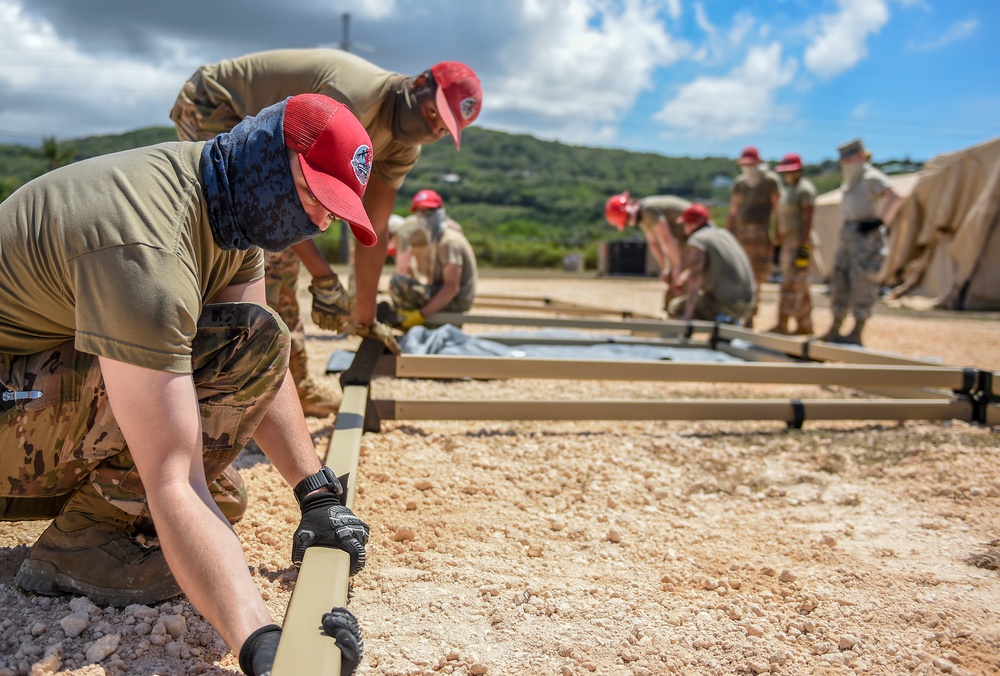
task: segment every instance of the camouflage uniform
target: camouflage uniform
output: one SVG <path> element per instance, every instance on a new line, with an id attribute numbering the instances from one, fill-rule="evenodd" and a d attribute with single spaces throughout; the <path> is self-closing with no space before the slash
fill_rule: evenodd
<path id="1" fill-rule="evenodd" d="M 288 328 L 290 337 L 289 369 L 301 397 L 311 386 L 308 373 L 308 358 L 306 350 L 306 335 L 297 298 L 299 277 L 301 265 L 300 258 L 290 249 L 280 252 L 264 252 L 266 298 L 268 305 L 277 312 Z"/>
<path id="2" fill-rule="evenodd" d="M 809 286 L 809 265 L 800 266 L 796 264 L 797 250 L 803 246 L 809 246 L 810 242 L 803 235 L 802 212 L 803 207 L 813 205 L 815 201 L 816 190 L 812 182 L 801 176 L 794 185 L 786 185 L 779 204 L 781 236 L 781 249 L 779 259 L 781 274 L 781 281 L 779 295 L 779 327 L 790 319 L 796 320 L 796 333 L 807 334 L 812 333 L 812 322 L 811 315 L 812 307 Z"/>
<path id="3" fill-rule="evenodd" d="M 747 184 L 744 177 L 737 178 L 733 185 L 732 191 L 741 197 L 740 210 L 735 216 L 733 233 L 742 246 L 749 260 L 754 274 L 755 290 L 753 305 L 748 321 L 756 314 L 761 286 L 769 279 L 772 269 L 773 244 L 770 224 L 773 210 L 771 199 L 781 193 L 780 179 L 771 171 L 762 171 L 759 183 L 752 187 Z"/>
<path id="4" fill-rule="evenodd" d="M 837 251 L 830 281 L 832 315 L 835 320 L 845 318 L 849 311 L 857 321 L 866 321 L 870 316 L 879 291 L 878 274 L 883 264 L 886 239 L 879 227 L 863 232 L 858 220 L 844 223 L 840 231 Z"/>
<path id="5" fill-rule="evenodd" d="M 107 515 L 128 523 L 149 516 L 144 489 L 127 445 L 109 405 L 97 356 L 77 351 L 71 341 L 30 356 L 0 355 L 0 383 L 9 390 L 42 390 L 42 398 L 18 402 L 0 414 L 0 520 L 53 519 L 73 493 L 89 485 L 107 501 Z M 192 346 L 193 374 L 200 402 L 205 471 L 215 501 L 229 521 L 237 521 L 246 509 L 247 495 L 241 477 L 229 466 L 254 432 L 269 407 L 287 369 L 288 330 L 272 310 L 249 302 L 205 305 Z"/>

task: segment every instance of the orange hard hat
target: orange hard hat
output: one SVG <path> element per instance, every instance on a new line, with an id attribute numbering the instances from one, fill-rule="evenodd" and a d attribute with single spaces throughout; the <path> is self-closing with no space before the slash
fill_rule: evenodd
<path id="1" fill-rule="evenodd" d="M 605 205 L 605 216 L 607 221 L 621 231 L 627 226 L 629 217 L 627 209 L 629 202 L 629 192 L 627 191 L 609 197 Z"/>
<path id="2" fill-rule="evenodd" d="M 435 191 L 430 189 L 422 189 L 415 194 L 412 200 L 410 211 L 413 212 L 420 208 L 432 209 L 436 209 L 443 206 L 443 200 L 439 194 Z"/>

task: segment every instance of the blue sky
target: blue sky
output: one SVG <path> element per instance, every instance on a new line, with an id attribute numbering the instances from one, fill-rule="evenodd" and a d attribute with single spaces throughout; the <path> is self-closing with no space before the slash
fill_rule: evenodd
<path id="1" fill-rule="evenodd" d="M 168 4 L 115 0 L 0 0 L 0 142 L 37 144 L 44 135 L 62 139 L 170 124 L 166 114 L 183 81 L 201 64 L 264 49 L 341 45 L 344 13 L 350 13 L 350 49 L 389 70 L 415 75 L 439 60 L 462 60 L 478 71 L 484 87 L 483 127 L 578 145 L 613 147 L 675 155 L 735 157 L 744 145 L 756 144 L 767 159 L 797 151 L 810 163 L 834 157 L 837 144 L 859 135 L 879 158 L 926 159 L 998 136 L 1000 127 L 1000 3 L 993 0 L 701 0 L 506 0 L 485 3 L 456 0 L 300 0 L 294 4 L 267 0 L 174 0 Z"/>

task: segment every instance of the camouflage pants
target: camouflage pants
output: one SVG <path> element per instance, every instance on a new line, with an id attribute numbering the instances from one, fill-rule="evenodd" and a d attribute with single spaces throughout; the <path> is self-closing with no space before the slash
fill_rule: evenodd
<path id="1" fill-rule="evenodd" d="M 297 387 L 301 390 L 309 385 L 308 362 L 305 331 L 298 300 L 298 283 L 301 265 L 300 258 L 289 248 L 282 252 L 264 252 L 265 262 L 265 277 L 266 299 L 269 306 L 276 311 L 288 327 L 290 338 L 289 370 Z"/>
<path id="2" fill-rule="evenodd" d="M 780 254 L 780 266 L 782 278 L 780 288 L 778 316 L 786 316 L 795 320 L 799 328 L 806 327 L 811 327 L 811 313 L 812 307 L 808 281 L 809 273 L 809 267 L 796 267 L 795 260 L 798 244 L 786 241 L 782 246 Z"/>
<path id="3" fill-rule="evenodd" d="M 425 284 L 414 278 L 402 275 L 393 275 L 389 283 L 389 292 L 394 304 L 397 309 L 410 310 L 422 308 L 440 289 L 440 284 Z M 455 297 L 441 310 L 447 312 L 466 312 L 471 308 L 472 302 Z"/>
<path id="4" fill-rule="evenodd" d="M 871 316 L 873 307 L 878 296 L 879 286 L 877 277 L 884 260 L 885 237 L 878 227 L 864 233 L 860 232 L 856 222 L 846 222 L 840 232 L 838 247 L 830 280 L 831 294 L 831 310 L 835 320 L 845 320 L 849 310 L 856 320 L 866 320 Z"/>
<path id="5" fill-rule="evenodd" d="M 219 90 L 213 81 L 205 79 L 199 69 L 183 86 L 170 113 L 170 118 L 174 121 L 180 140 L 197 141 L 209 140 L 221 133 L 227 132 L 243 119 L 235 113 L 227 96 Z"/>
<path id="6" fill-rule="evenodd" d="M 734 234 L 747 255 L 754 275 L 755 287 L 753 303 L 749 318 L 755 315 L 758 307 L 760 290 L 770 277 L 772 266 L 773 245 L 770 238 L 769 229 L 766 224 L 736 223 Z"/>
<path id="7" fill-rule="evenodd" d="M 109 404 L 97 356 L 77 351 L 71 341 L 34 355 L 17 357 L 0 356 L 0 381 L 7 389 L 43 391 L 41 398 L 22 402 L 0 414 L 0 520 L 53 519 L 74 492 L 88 483 L 109 502 L 107 515 L 125 522 L 149 516 L 142 481 Z M 246 509 L 247 498 L 244 483 L 231 464 L 252 435 L 269 406 L 287 369 L 287 332 L 281 321 L 268 309 L 248 302 L 205 305 L 193 344 L 193 375 L 200 403 L 204 468 L 214 499 L 230 521 L 236 521 Z"/>
<path id="8" fill-rule="evenodd" d="M 704 321 L 719 321 L 725 323 L 735 323 L 750 316 L 751 305 L 737 305 L 720 303 L 712 296 L 699 292 L 692 319 Z M 683 294 L 674 297 L 668 301 L 666 310 L 669 317 L 676 319 L 684 315 L 687 304 L 687 295 Z"/>

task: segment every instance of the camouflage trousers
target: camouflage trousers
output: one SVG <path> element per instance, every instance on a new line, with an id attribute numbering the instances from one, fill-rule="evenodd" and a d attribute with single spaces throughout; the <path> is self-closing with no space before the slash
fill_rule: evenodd
<path id="1" fill-rule="evenodd" d="M 878 275 L 884 262 L 885 237 L 879 228 L 872 229 L 867 232 L 860 232 L 857 222 L 845 222 L 840 232 L 838 246 L 830 281 L 831 295 L 831 310 L 835 320 L 845 320 L 849 310 L 856 320 L 866 320 L 871 316 L 873 307 L 878 297 L 879 286 Z"/>
<path id="2" fill-rule="evenodd" d="M 220 133 L 228 132 L 243 118 L 236 114 L 226 94 L 213 81 L 205 79 L 199 69 L 183 86 L 169 114 L 177 129 L 178 136 L 181 140 L 196 141 L 210 140 Z"/>
<path id="3" fill-rule="evenodd" d="M 0 384 L 11 390 L 40 390 L 43 395 L 0 412 L 0 520 L 53 519 L 68 499 L 79 489 L 89 484 L 108 502 L 108 517 L 127 522 L 149 517 L 144 488 L 123 435 L 110 408 L 97 356 L 75 350 L 72 340 L 32 356 L 0 356 Z M 271 310 L 252 303 L 226 303 L 205 306 L 192 347 L 193 375 L 200 404 L 205 475 L 216 503 L 231 522 L 239 519 L 246 510 L 247 494 L 242 479 L 231 464 L 260 424 L 287 370 L 287 330 Z"/>
<path id="4" fill-rule="evenodd" d="M 389 293 L 396 308 L 403 310 L 410 310 L 422 308 L 441 288 L 441 284 L 425 284 L 414 278 L 402 275 L 393 275 L 389 283 Z M 472 302 L 456 296 L 441 310 L 447 312 L 466 312 L 471 308 Z"/>
<path id="5" fill-rule="evenodd" d="M 692 319 L 704 321 L 718 321 L 722 323 L 736 323 L 750 316 L 751 308 L 750 304 L 732 304 L 720 303 L 715 297 L 699 292 Z M 681 294 L 670 299 L 667 303 L 666 311 L 669 317 L 675 319 L 683 316 L 688 303 L 686 294 Z"/>
<path id="6" fill-rule="evenodd" d="M 300 259 L 290 248 L 282 252 L 264 252 L 265 262 L 265 277 L 266 299 L 269 306 L 276 311 L 289 329 L 290 342 L 289 359 L 289 370 L 297 387 L 300 391 L 309 386 L 308 361 L 305 330 L 298 300 L 298 283 L 301 265 Z"/>
<path id="7" fill-rule="evenodd" d="M 778 316 L 785 316 L 795 320 L 799 328 L 812 326 L 811 317 L 812 306 L 808 280 L 809 276 L 809 267 L 799 267 L 795 265 L 795 261 L 798 245 L 787 241 L 781 246 L 780 259 L 781 281 L 779 296 Z"/>
<path id="8" fill-rule="evenodd" d="M 747 255 L 754 276 L 755 288 L 752 308 L 748 320 L 756 314 L 759 302 L 759 295 L 763 284 L 767 282 L 771 274 L 773 248 L 767 224 L 737 223 L 735 227 L 734 234 Z"/>

